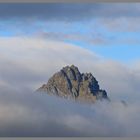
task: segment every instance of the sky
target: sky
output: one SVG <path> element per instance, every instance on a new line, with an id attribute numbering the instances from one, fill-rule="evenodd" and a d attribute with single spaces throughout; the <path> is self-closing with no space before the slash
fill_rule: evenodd
<path id="1" fill-rule="evenodd" d="M 140 49 L 139 45 L 140 41 L 140 3 L 82 3 L 57 3 L 35 4 L 1 3 L 0 6 L 0 89 L 0 136 L 87 136 L 120 136 L 118 137 L 140 136 L 140 118 L 139 114 L 140 86 Z M 91 72 L 98 82 L 101 89 L 105 89 L 112 103 L 104 102 L 98 102 L 94 105 L 81 104 L 60 99 L 43 94 L 37 94 L 35 91 L 45 83 L 47 83 L 48 79 L 56 72 L 66 65 L 76 65 L 81 73 Z M 122 101 L 126 101 L 127 107 L 122 104 Z"/>
<path id="2" fill-rule="evenodd" d="M 106 59 L 111 59 L 125 63 L 128 63 L 132 61 L 136 61 L 139 57 L 140 50 L 139 45 L 140 28 L 139 24 L 140 18 L 139 19 L 140 11 L 140 3 L 89 3 L 83 4 L 65 3 L 61 3 L 31 4 L 14 4 L 0 4 L 0 36 L 4 36 L 8 37 L 15 36 L 27 36 L 31 37 L 34 36 L 43 37 L 47 39 L 56 40 L 69 43 L 81 47 L 85 48 L 98 54 L 102 56 Z"/>

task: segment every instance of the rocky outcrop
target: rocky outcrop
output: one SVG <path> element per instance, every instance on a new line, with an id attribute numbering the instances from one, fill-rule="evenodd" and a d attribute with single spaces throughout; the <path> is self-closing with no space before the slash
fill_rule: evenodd
<path id="1" fill-rule="evenodd" d="M 48 81 L 48 83 L 41 86 L 38 90 L 39 91 L 53 95 L 57 95 L 57 96 L 69 99 L 73 99 L 81 101 L 95 102 L 97 100 L 101 100 L 105 99 L 109 100 L 109 99 L 105 90 L 101 90 L 99 86 L 98 82 L 95 78 L 91 73 L 80 73 L 77 67 L 73 65 L 71 66 L 67 66 L 63 68 L 58 72 L 53 75 Z"/>

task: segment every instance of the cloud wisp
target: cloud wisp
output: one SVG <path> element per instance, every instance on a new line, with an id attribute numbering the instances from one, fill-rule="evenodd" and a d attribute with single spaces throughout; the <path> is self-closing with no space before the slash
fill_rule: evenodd
<path id="1" fill-rule="evenodd" d="M 74 43 L 81 43 L 82 45 L 86 44 L 90 46 L 101 45 L 105 46 L 105 44 L 110 45 L 117 43 L 119 46 L 132 44 L 139 45 L 139 33 L 140 29 L 139 25 L 140 5 L 137 3 L 107 3 L 75 3 L 77 4 L 71 3 L 49 3 L 43 4 L 39 3 L 35 4 L 31 3 L 25 4 L 15 3 L 17 4 L 0 4 L 0 35 L 9 36 L 30 35 L 28 36 L 40 35 L 49 38 L 61 41 L 66 41 L 66 40 L 70 41 Z"/>

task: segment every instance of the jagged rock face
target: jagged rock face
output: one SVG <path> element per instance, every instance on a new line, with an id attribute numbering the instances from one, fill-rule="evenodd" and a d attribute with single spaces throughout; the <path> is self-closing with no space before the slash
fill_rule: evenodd
<path id="1" fill-rule="evenodd" d="M 52 94 L 56 95 L 60 97 L 73 99 L 81 101 L 85 101 L 94 102 L 97 100 L 108 99 L 107 94 L 105 90 L 101 90 L 99 86 L 98 82 L 95 78 L 91 73 L 83 73 L 81 74 L 76 66 L 72 65 L 73 66 L 67 66 L 62 69 L 58 72 L 53 75 L 48 81 L 48 83 L 39 88 L 38 91 L 45 92 L 49 93 L 47 94 Z"/>

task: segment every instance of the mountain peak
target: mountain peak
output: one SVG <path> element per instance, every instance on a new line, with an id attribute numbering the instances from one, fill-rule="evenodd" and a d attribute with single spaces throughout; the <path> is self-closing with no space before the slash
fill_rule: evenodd
<path id="1" fill-rule="evenodd" d="M 60 71 L 55 73 L 48 81 L 47 84 L 43 84 L 38 90 L 39 91 L 53 95 L 56 95 L 60 97 L 71 99 L 79 100 L 80 101 L 95 102 L 96 100 L 109 99 L 105 90 L 101 90 L 99 86 L 98 82 L 94 76 L 93 77 L 92 73 L 80 73 L 80 72 L 77 66 L 71 65 L 72 66 L 67 66 L 63 67 Z"/>

